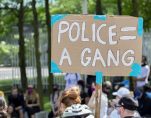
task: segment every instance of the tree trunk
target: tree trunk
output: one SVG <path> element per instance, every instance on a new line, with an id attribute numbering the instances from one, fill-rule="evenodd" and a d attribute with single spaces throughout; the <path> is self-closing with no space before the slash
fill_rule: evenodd
<path id="1" fill-rule="evenodd" d="M 21 76 L 21 84 L 24 92 L 26 90 L 28 83 L 26 73 L 26 65 L 25 58 L 26 60 L 25 53 L 25 47 L 24 43 L 25 44 L 23 31 L 24 23 L 23 25 L 24 21 L 24 11 L 23 0 L 21 0 L 20 5 L 20 7 L 18 13 L 18 23 L 19 37 L 19 64 Z"/>
<path id="2" fill-rule="evenodd" d="M 137 18 L 138 14 L 138 1 L 136 0 L 132 0 L 132 9 L 133 7 L 132 12 L 132 16 L 136 16 Z M 137 79 L 133 77 L 129 77 L 130 85 L 130 90 L 134 90 L 135 88 L 135 79 Z"/>
<path id="3" fill-rule="evenodd" d="M 132 16 L 136 16 L 137 18 L 138 14 L 138 0 L 132 0 Z"/>
<path id="4" fill-rule="evenodd" d="M 117 0 L 118 13 L 120 15 L 122 15 L 122 1 L 121 0 Z"/>
<path id="5" fill-rule="evenodd" d="M 101 0 L 96 0 L 96 15 L 102 15 L 103 14 L 102 9 L 102 4 Z"/>
<path id="6" fill-rule="evenodd" d="M 49 94 L 53 93 L 52 92 L 53 82 L 53 75 L 54 74 L 50 73 L 51 68 L 50 64 L 51 60 L 51 29 L 50 22 L 51 22 L 49 10 L 49 0 L 45 0 L 45 11 L 46 15 L 45 13 L 46 17 L 46 23 L 47 27 L 48 39 L 48 69 L 49 73 L 48 71 L 49 75 L 48 80 L 49 87 L 48 85 Z"/>
<path id="7" fill-rule="evenodd" d="M 43 108 L 43 90 L 42 81 L 41 66 L 40 58 L 39 45 L 39 32 L 38 27 L 39 29 L 38 22 L 38 17 L 36 7 L 36 1 L 34 0 L 32 0 L 32 10 L 34 18 L 33 24 L 34 30 L 34 39 L 35 43 L 34 41 L 35 49 L 36 62 L 37 76 L 37 88 L 40 98 L 40 104 L 42 110 Z"/>

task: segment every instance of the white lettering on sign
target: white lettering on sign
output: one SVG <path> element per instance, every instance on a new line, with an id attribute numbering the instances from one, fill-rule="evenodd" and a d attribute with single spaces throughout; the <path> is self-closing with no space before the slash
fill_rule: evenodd
<path id="1" fill-rule="evenodd" d="M 110 65 L 117 66 L 115 67 L 119 66 L 120 63 L 121 63 L 125 66 L 129 66 L 133 63 L 135 59 L 134 58 L 134 51 L 132 50 L 128 50 L 123 54 L 121 56 L 122 60 L 120 61 L 120 50 L 117 50 L 115 53 L 115 54 L 110 50 L 108 50 L 107 55 L 107 62 L 105 62 L 104 58 L 103 58 L 101 53 L 99 49 L 98 48 L 96 49 L 94 54 L 95 54 L 93 59 L 91 56 L 86 56 L 85 57 L 86 53 L 91 54 L 92 52 L 90 48 L 84 48 L 81 54 L 81 63 L 83 66 L 87 66 L 90 65 L 91 61 L 92 62 L 92 66 L 94 67 L 96 66 L 96 62 L 98 62 L 105 67 L 107 66 L 110 67 L 112 66 Z M 131 55 L 132 56 L 128 56 L 129 52 Z M 112 64 L 111 65 L 111 60 L 114 63 Z M 127 62 L 128 61 L 130 62 Z"/>
<path id="2" fill-rule="evenodd" d="M 120 59 L 119 55 L 120 57 L 119 50 L 117 50 L 116 59 L 114 56 L 112 51 L 110 49 L 108 52 L 108 56 L 107 60 L 108 66 L 111 66 L 111 59 L 116 67 L 117 66 L 119 65 L 119 57 Z"/>
<path id="3" fill-rule="evenodd" d="M 69 29 L 69 38 L 71 42 L 76 42 L 78 39 L 80 35 L 80 27 L 79 23 L 75 22 L 73 23 L 72 23 Z M 72 31 L 75 26 L 77 30 L 75 31 L 74 32 L 76 33 L 76 37 L 73 38 L 72 33 L 73 31 Z"/>
<path id="4" fill-rule="evenodd" d="M 70 56 L 66 48 L 64 48 L 62 53 L 61 56 L 60 60 L 59 65 L 62 65 L 64 60 L 67 60 L 69 65 L 71 66 L 72 64 Z"/>
<path id="5" fill-rule="evenodd" d="M 112 25 L 114 26 L 110 26 L 109 29 L 109 41 L 110 45 L 114 45 L 117 44 L 117 41 L 113 41 L 113 36 L 117 36 L 115 35 L 117 34 L 111 31 L 116 28 L 116 25 Z"/>
<path id="6" fill-rule="evenodd" d="M 134 55 L 134 50 L 128 50 L 123 54 L 122 61 L 123 65 L 128 66 L 129 66 L 134 62 L 135 58 L 133 56 L 131 57 L 127 57 L 128 61 L 129 60 L 128 64 L 125 60 L 125 58 L 129 52 L 131 55 Z"/>
<path id="7" fill-rule="evenodd" d="M 84 21 L 82 25 L 82 30 L 81 41 L 89 41 L 89 39 L 85 37 L 85 35 L 86 23 Z"/>
<path id="8" fill-rule="evenodd" d="M 97 59 L 99 61 L 100 60 L 103 66 L 106 67 L 105 61 L 104 60 L 99 50 L 100 49 L 96 49 L 93 62 L 92 64 L 93 68 L 96 64 Z"/>
<path id="9" fill-rule="evenodd" d="M 84 66 L 88 66 L 91 60 L 91 57 L 86 57 L 85 61 L 86 60 L 84 63 L 84 57 L 86 52 L 89 53 L 91 53 L 91 49 L 90 48 L 86 48 L 82 51 L 81 56 L 81 64 Z"/>
<path id="10" fill-rule="evenodd" d="M 99 43 L 101 44 L 105 44 L 107 43 L 103 41 L 100 37 L 100 31 L 104 26 L 105 28 L 106 24 L 104 24 L 100 25 L 100 26 L 97 30 L 97 36 L 96 36 Z"/>
<path id="11" fill-rule="evenodd" d="M 69 28 L 69 23 L 66 21 L 62 21 L 59 23 L 59 27 L 58 38 L 58 43 L 60 43 L 61 39 L 61 34 L 67 32 L 67 31 Z M 67 28 L 62 29 L 63 25 L 67 26 L 65 27 Z"/>

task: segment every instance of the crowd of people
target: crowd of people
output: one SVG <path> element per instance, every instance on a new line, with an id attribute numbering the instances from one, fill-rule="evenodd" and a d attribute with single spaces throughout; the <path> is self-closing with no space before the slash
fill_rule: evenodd
<path id="1" fill-rule="evenodd" d="M 135 89 L 130 91 L 129 86 L 122 84 L 117 87 L 114 88 L 112 82 L 108 81 L 103 82 L 102 89 L 102 93 L 100 88 L 98 95 L 99 94 L 101 94 L 101 100 L 100 105 L 101 103 L 100 112 L 100 118 L 143 118 L 141 117 L 147 118 L 151 118 L 151 87 L 149 83 L 149 79 L 150 69 L 149 65 L 147 65 L 147 60 L 145 56 L 143 56 L 142 61 L 142 66 L 141 70 L 142 70 L 139 76 L 133 78 L 134 81 L 135 79 Z M 65 76 L 66 83 L 65 90 L 63 91 L 59 91 L 58 86 L 59 85 L 54 85 L 53 92 L 50 97 L 51 99 L 52 108 L 52 112 L 49 114 L 49 118 L 55 118 L 59 117 L 68 118 L 91 118 L 95 117 L 96 107 L 96 91 L 95 76 L 88 76 L 89 81 L 88 79 L 86 86 L 84 81 L 82 80 L 81 79 L 79 74 L 75 73 L 67 73 Z"/>
<path id="2" fill-rule="evenodd" d="M 141 118 L 141 116 L 147 117 L 150 118 L 151 116 L 150 109 L 151 111 L 151 98 L 149 98 L 151 93 L 151 87 L 147 85 L 144 86 L 144 91 L 143 89 L 142 97 L 135 99 L 135 98 L 132 92 L 127 88 L 123 86 L 119 88 L 116 92 L 112 92 L 113 99 L 108 99 L 112 89 L 111 83 L 109 81 L 105 81 L 102 88 L 101 102 L 100 117 L 101 118 Z M 67 89 L 66 89 L 60 93 L 59 94 L 56 88 L 57 84 L 54 87 L 54 94 L 52 94 L 51 99 L 52 107 L 53 111 L 49 114 L 49 118 L 61 118 L 59 117 L 68 118 L 94 118 L 95 116 L 95 109 L 96 111 L 95 104 L 96 91 L 93 87 L 92 91 L 93 90 L 91 97 L 88 96 L 90 95 L 81 95 L 84 93 L 80 93 L 84 91 L 82 91 L 79 86 L 73 86 Z"/>
<path id="3" fill-rule="evenodd" d="M 4 94 L 1 90 L 0 92 L 0 118 L 24 118 L 24 113 L 27 112 L 28 116 L 28 118 L 34 118 L 35 113 L 39 112 L 40 111 L 39 96 L 38 94 L 32 85 L 29 85 L 27 90 L 25 94 L 23 94 L 19 91 L 17 87 L 13 87 L 11 93 L 8 97 L 8 98 L 7 102 L 6 102 Z"/>

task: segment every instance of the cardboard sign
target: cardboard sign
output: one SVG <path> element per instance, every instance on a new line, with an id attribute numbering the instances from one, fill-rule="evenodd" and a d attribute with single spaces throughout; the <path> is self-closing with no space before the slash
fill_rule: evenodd
<path id="1" fill-rule="evenodd" d="M 75 72 L 83 74 L 90 74 L 95 75 L 95 72 L 102 72 L 106 76 L 128 76 L 133 73 L 138 73 L 137 65 L 140 65 L 141 61 L 142 53 L 142 45 L 143 23 L 143 19 L 141 18 L 126 16 L 116 16 L 94 15 L 53 15 L 51 18 L 51 25 L 52 29 L 51 36 L 52 34 L 51 45 L 51 57 L 52 61 L 51 64 L 52 70 L 58 70 L 61 72 Z"/>

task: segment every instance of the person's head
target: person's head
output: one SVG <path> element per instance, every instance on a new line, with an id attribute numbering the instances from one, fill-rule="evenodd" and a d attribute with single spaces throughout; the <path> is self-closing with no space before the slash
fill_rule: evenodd
<path id="1" fill-rule="evenodd" d="M 131 93 L 130 93 L 129 89 L 128 89 L 124 87 L 120 87 L 122 88 L 118 88 L 120 89 L 116 92 L 111 93 L 115 96 L 116 96 L 117 102 L 123 97 L 128 96 L 130 96 Z"/>
<path id="2" fill-rule="evenodd" d="M 26 93 L 26 100 L 30 100 L 35 101 L 37 98 L 37 93 L 32 85 L 29 85 L 27 90 Z"/>
<path id="3" fill-rule="evenodd" d="M 134 114 L 138 107 L 138 102 L 136 101 L 131 97 L 122 97 L 119 101 L 117 106 L 115 107 L 118 107 L 118 113 L 120 114 L 121 118 L 123 118 L 127 116 L 134 116 Z"/>
<path id="4" fill-rule="evenodd" d="M 77 92 L 78 94 L 79 95 L 80 95 L 80 91 L 81 91 L 79 87 L 80 86 L 73 86 L 67 89 L 66 90 L 66 91 Z"/>
<path id="5" fill-rule="evenodd" d="M 27 91 L 30 96 L 32 93 L 33 93 L 34 89 L 33 85 L 28 85 L 28 87 Z"/>
<path id="6" fill-rule="evenodd" d="M 18 94 L 18 90 L 15 86 L 13 89 L 12 87 L 12 94 L 15 98 Z"/>
<path id="7" fill-rule="evenodd" d="M 112 88 L 112 85 L 110 81 L 106 81 L 103 85 L 102 87 L 102 91 L 108 95 L 110 92 Z"/>
<path id="8" fill-rule="evenodd" d="M 64 109 L 74 104 L 80 104 L 81 102 L 81 100 L 78 92 L 74 91 L 67 90 L 63 92 L 61 98 L 61 103 L 62 109 Z"/>
<path id="9" fill-rule="evenodd" d="M 54 84 L 53 87 L 53 92 L 60 90 L 59 89 L 59 88 L 58 84 Z"/>
<path id="10" fill-rule="evenodd" d="M 148 61 L 147 63 L 147 57 L 146 56 L 142 56 L 142 65 L 147 65 Z"/>
<path id="11" fill-rule="evenodd" d="M 84 85 L 85 87 L 84 82 L 83 80 L 79 80 L 78 83 L 79 88 L 81 92 L 84 92 Z"/>
<path id="12" fill-rule="evenodd" d="M 75 104 L 65 109 L 64 113 L 63 111 L 63 116 L 61 117 L 66 118 L 94 118 L 94 115 L 93 117 L 92 112 L 89 107 L 85 105 Z"/>

